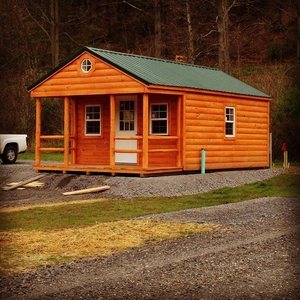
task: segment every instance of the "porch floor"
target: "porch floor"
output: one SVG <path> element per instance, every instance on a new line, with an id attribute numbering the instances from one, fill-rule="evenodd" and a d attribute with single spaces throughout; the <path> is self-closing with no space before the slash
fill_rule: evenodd
<path id="1" fill-rule="evenodd" d="M 109 165 L 88 165 L 70 164 L 66 167 L 64 164 L 60 163 L 61 164 L 42 164 L 38 166 L 34 166 L 34 169 L 38 171 L 54 171 L 66 173 L 70 172 L 70 173 L 74 172 L 95 173 L 110 173 L 111 175 L 120 174 L 138 174 L 142 176 L 144 175 L 159 174 L 180 172 L 183 171 L 183 167 L 150 167 L 144 170 L 141 166 L 122 164 L 112 167 Z"/>

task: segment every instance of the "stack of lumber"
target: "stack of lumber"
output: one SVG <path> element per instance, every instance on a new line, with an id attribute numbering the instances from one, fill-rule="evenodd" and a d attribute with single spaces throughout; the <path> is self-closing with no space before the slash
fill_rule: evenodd
<path id="1" fill-rule="evenodd" d="M 26 184 L 21 187 L 17 187 L 18 190 L 22 190 L 26 188 L 27 188 L 43 187 L 45 183 L 38 181 L 34 181 L 30 183 L 28 183 Z M 20 183 L 21 182 L 11 182 L 13 183 L 8 183 L 7 185 L 8 187 L 12 186 L 13 186 Z M 6 187 L 4 187 L 3 190 L 5 190 L 8 188 Z"/>
<path id="2" fill-rule="evenodd" d="M 15 182 L 9 183 L 5 186 L 1 188 L 6 191 L 17 189 L 22 189 L 29 188 L 40 187 L 44 186 L 44 183 L 38 181 L 38 179 L 42 178 L 48 175 L 49 174 L 42 174 L 37 176 L 20 182 Z"/>

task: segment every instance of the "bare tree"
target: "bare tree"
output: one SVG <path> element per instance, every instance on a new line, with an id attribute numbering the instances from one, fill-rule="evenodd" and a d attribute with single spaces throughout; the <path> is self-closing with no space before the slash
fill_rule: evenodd
<path id="1" fill-rule="evenodd" d="M 59 0 L 50 0 L 50 18 L 45 10 L 38 3 L 34 2 L 29 2 L 31 5 L 28 4 L 25 9 L 29 17 L 34 21 L 47 37 L 49 40 L 51 47 L 52 67 L 55 67 L 59 62 Z M 30 7 L 33 7 L 34 10 L 36 10 L 35 14 L 31 12 Z M 49 29 L 50 26 L 50 31 Z"/>
<path id="2" fill-rule="evenodd" d="M 190 7 L 189 0 L 187 0 L 185 1 L 186 7 L 186 17 L 187 21 L 188 37 L 188 57 L 187 59 L 189 63 L 194 63 L 195 59 L 194 41 L 194 37 L 192 28 L 191 17 L 191 12 Z"/>
<path id="3" fill-rule="evenodd" d="M 232 8 L 235 4 L 237 0 L 231 0 L 229 3 L 229 0 L 217 0 L 218 14 L 217 18 L 217 22 L 219 38 L 219 49 L 218 53 L 219 59 L 219 68 L 226 72 L 230 72 L 230 64 L 229 41 L 229 13 Z"/>
<path id="4" fill-rule="evenodd" d="M 298 0 L 297 19 L 297 63 L 300 68 L 300 0 Z"/>
<path id="5" fill-rule="evenodd" d="M 154 32 L 155 30 L 154 38 L 154 42 L 155 54 L 154 52 L 155 57 L 161 57 L 162 49 L 162 38 L 161 33 L 162 35 L 161 26 L 161 1 L 159 0 L 154 0 Z"/>
<path id="6" fill-rule="evenodd" d="M 50 12 L 51 10 L 50 31 L 50 32 L 51 52 L 52 54 L 52 66 L 55 67 L 59 62 L 59 13 L 58 0 L 51 0 L 50 5 L 51 5 Z"/>

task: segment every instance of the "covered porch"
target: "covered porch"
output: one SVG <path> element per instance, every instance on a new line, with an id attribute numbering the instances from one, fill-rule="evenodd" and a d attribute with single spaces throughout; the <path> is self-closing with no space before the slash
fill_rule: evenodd
<path id="1" fill-rule="evenodd" d="M 64 104 L 64 126 L 62 135 L 44 135 L 41 131 L 42 125 L 41 114 L 43 101 L 40 97 L 36 98 L 36 146 L 35 169 L 39 171 L 75 172 L 121 174 L 138 174 L 142 176 L 147 175 L 183 171 L 183 133 L 182 129 L 184 120 L 182 116 L 183 104 L 183 95 L 176 95 L 140 93 L 138 94 L 79 96 L 67 96 L 61 99 Z M 62 152 L 64 156 L 64 163 L 43 163 L 41 159 L 42 152 Z M 50 140 L 59 140 L 63 141 L 63 147 L 45 147 L 43 143 Z"/>

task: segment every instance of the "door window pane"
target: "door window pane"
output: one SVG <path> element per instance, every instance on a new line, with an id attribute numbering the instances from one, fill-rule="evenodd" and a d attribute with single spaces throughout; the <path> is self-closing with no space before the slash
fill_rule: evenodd
<path id="1" fill-rule="evenodd" d="M 134 131 L 134 121 L 135 113 L 134 109 L 135 109 L 133 100 L 128 100 L 124 101 L 120 101 L 120 116 L 119 114 L 120 120 L 120 131 Z"/>

